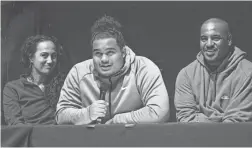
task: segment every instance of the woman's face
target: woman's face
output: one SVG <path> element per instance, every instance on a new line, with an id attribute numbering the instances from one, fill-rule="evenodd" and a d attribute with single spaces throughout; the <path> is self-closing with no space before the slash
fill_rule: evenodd
<path id="1" fill-rule="evenodd" d="M 34 70 L 39 74 L 45 75 L 49 75 L 54 69 L 56 67 L 57 61 L 57 55 L 56 48 L 55 44 L 51 41 L 43 41 L 37 44 L 37 49 L 33 56 L 30 60 L 31 60 L 32 68 L 32 70 Z"/>

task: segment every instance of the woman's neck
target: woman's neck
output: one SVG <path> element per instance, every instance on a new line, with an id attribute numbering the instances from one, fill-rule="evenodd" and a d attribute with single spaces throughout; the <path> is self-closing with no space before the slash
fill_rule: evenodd
<path id="1" fill-rule="evenodd" d="M 33 82 L 34 83 L 38 85 L 43 84 L 45 84 L 47 79 L 47 76 L 39 74 L 36 70 L 32 70 L 31 73 L 31 75 L 30 75 Z"/>

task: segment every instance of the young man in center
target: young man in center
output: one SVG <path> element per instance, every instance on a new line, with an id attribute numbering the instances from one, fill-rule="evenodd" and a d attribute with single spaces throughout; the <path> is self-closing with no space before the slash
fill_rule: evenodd
<path id="1" fill-rule="evenodd" d="M 72 124 L 77 125 L 97 123 L 113 124 L 146 123 L 157 123 L 166 122 L 169 117 L 169 97 L 159 68 L 150 60 L 141 56 L 136 56 L 134 52 L 126 45 L 121 30 L 122 27 L 120 23 L 110 16 L 104 16 L 95 22 L 91 29 L 92 35 L 91 43 L 92 47 L 93 58 L 76 64 L 70 71 L 62 88 L 58 104 L 57 105 L 56 120 L 58 124 Z"/>

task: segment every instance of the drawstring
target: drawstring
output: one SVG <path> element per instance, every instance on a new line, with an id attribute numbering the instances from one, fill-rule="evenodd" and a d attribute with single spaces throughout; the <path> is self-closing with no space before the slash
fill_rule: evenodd
<path id="1" fill-rule="evenodd" d="M 109 97 L 109 112 L 110 120 L 112 118 L 112 114 L 111 101 L 111 97 L 112 85 L 111 76 L 109 79 L 110 84 Z"/>

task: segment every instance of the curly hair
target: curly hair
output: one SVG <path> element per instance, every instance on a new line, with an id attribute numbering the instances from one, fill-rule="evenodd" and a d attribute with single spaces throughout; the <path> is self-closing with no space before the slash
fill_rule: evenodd
<path id="1" fill-rule="evenodd" d="M 125 46 L 125 43 L 124 38 L 122 34 L 122 25 L 116 20 L 113 17 L 105 15 L 96 21 L 91 28 L 92 39 L 91 40 L 91 46 L 93 42 L 96 39 L 106 38 L 110 37 L 115 38 L 118 45 L 121 49 Z"/>
<path id="2" fill-rule="evenodd" d="M 55 44 L 56 48 L 57 56 L 58 54 L 57 64 L 57 66 L 59 62 L 60 64 L 60 58 L 63 52 L 63 48 L 62 47 L 58 42 L 57 38 L 53 36 L 38 35 L 32 36 L 31 36 L 26 39 L 21 48 L 21 58 L 20 62 L 24 65 L 24 68 L 29 68 L 30 64 L 30 59 L 35 53 L 37 49 L 37 45 L 41 42 L 46 41 L 51 41 Z"/>
<path id="3" fill-rule="evenodd" d="M 64 73 L 59 73 L 53 77 L 50 82 L 50 83 L 45 86 L 45 92 L 46 98 L 48 101 L 50 106 L 56 111 L 57 103 L 60 95 L 60 91 L 64 83 L 65 77 L 66 79 L 66 74 Z"/>

